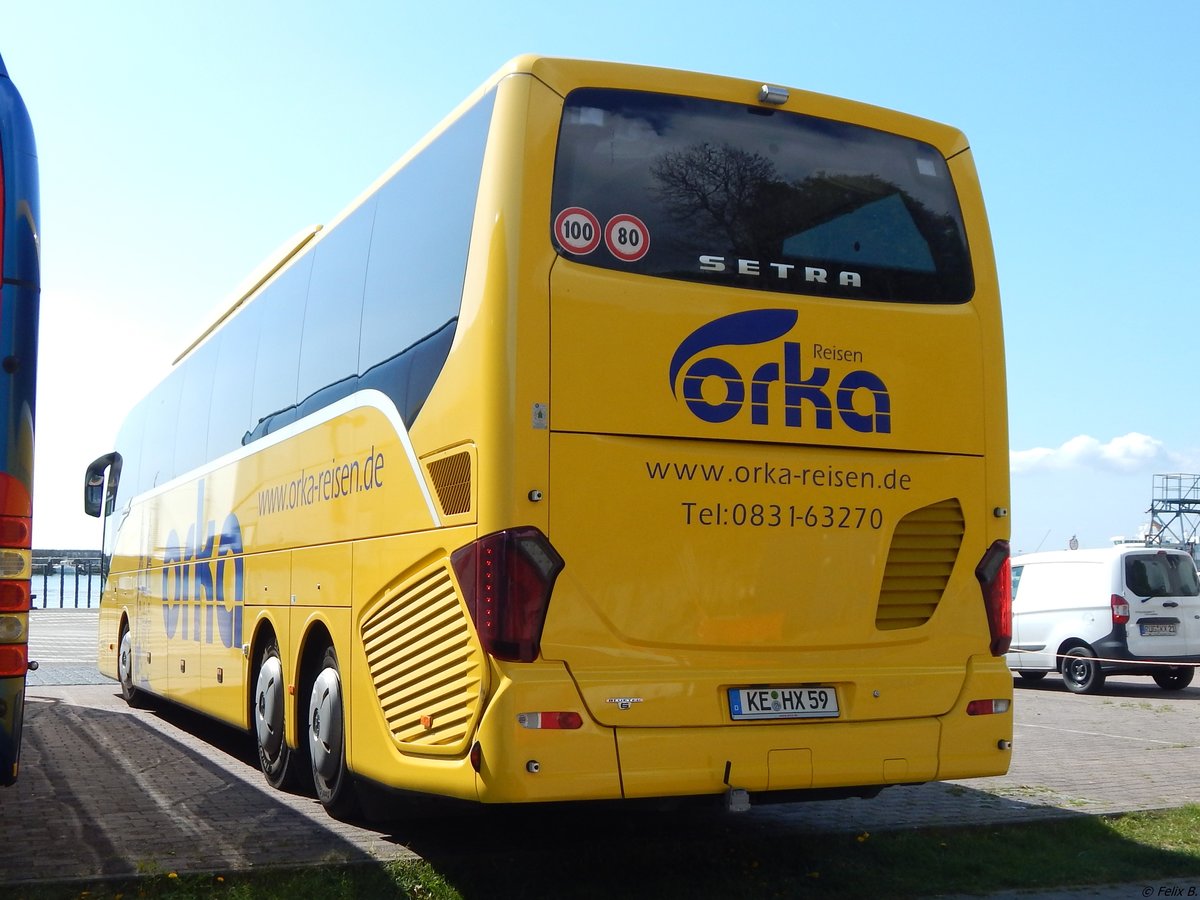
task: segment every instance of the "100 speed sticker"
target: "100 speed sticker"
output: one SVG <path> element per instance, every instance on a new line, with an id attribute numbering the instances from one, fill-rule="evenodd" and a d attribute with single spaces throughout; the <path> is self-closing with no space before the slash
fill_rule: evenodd
<path id="1" fill-rule="evenodd" d="M 560 245 L 567 251 L 575 255 L 588 255 L 600 245 L 602 235 L 599 221 L 589 210 L 579 207 L 568 207 L 559 213 L 554 222 L 554 234 Z"/>

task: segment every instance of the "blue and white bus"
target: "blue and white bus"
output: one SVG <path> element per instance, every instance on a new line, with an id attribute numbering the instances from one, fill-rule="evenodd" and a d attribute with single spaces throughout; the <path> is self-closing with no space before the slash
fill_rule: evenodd
<path id="1" fill-rule="evenodd" d="M 18 773 L 28 653 L 28 612 L 30 605 L 33 452 L 38 320 L 40 288 L 37 161 L 31 123 L 24 104 L 0 58 L 0 270 L 3 276 L 0 298 L 0 785 L 12 785 Z"/>

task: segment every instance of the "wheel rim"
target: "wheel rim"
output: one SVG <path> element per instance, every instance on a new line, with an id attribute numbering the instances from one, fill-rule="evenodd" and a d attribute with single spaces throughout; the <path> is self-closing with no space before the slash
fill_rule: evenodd
<path id="1" fill-rule="evenodd" d="M 255 717 L 256 730 L 259 746 L 270 760 L 275 760 L 282 745 L 283 733 L 284 703 L 282 684 L 282 666 L 278 657 L 272 656 L 264 660 L 259 672 L 256 688 Z"/>
<path id="2" fill-rule="evenodd" d="M 1073 653 L 1067 662 L 1067 676 L 1073 681 L 1079 684 L 1084 684 L 1090 679 L 1092 663 L 1087 659 L 1075 653 Z"/>
<path id="3" fill-rule="evenodd" d="M 120 683 L 127 688 L 132 687 L 132 668 L 131 664 L 132 642 L 129 630 L 125 631 L 121 638 L 118 661 L 118 674 Z"/>
<path id="4" fill-rule="evenodd" d="M 335 779 L 341 767 L 342 739 L 342 702 L 339 676 L 335 668 L 324 668 L 314 683 L 309 706 L 309 742 L 314 772 L 324 780 L 329 781 Z"/>

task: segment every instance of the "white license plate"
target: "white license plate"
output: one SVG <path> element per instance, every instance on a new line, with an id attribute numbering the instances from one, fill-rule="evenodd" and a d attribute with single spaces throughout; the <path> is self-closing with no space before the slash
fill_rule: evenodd
<path id="1" fill-rule="evenodd" d="M 1177 634 L 1178 623 L 1144 623 L 1139 625 L 1141 635 L 1146 636 L 1173 636 Z"/>
<path id="2" fill-rule="evenodd" d="M 830 687 L 795 686 L 791 687 L 748 687 L 728 689 L 728 699 L 731 717 L 735 720 L 812 718 L 832 718 L 840 715 L 836 690 Z"/>

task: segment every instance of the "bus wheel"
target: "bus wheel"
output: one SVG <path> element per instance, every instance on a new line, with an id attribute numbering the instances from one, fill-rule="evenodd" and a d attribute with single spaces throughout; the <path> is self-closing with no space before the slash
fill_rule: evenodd
<path id="1" fill-rule="evenodd" d="M 1193 680 L 1195 669 L 1189 666 L 1184 667 L 1172 667 L 1155 671 L 1152 676 L 1157 685 L 1162 689 L 1172 691 L 1185 689 Z"/>
<path id="2" fill-rule="evenodd" d="M 1098 692 L 1103 686 L 1106 677 L 1095 658 L 1095 654 L 1087 647 L 1075 646 L 1066 651 L 1061 662 L 1061 673 L 1065 686 L 1072 692 L 1080 694 L 1090 694 Z"/>
<path id="3" fill-rule="evenodd" d="M 313 684 L 308 706 L 308 743 L 314 784 L 318 798 L 327 811 L 336 818 L 345 818 L 356 812 L 357 800 L 352 777 L 346 768 L 345 757 L 343 695 L 336 653 L 332 647 L 328 647 Z"/>
<path id="4" fill-rule="evenodd" d="M 273 636 L 264 647 L 260 659 L 256 684 L 253 714 L 260 766 L 271 787 L 282 788 L 291 786 L 297 781 L 296 768 L 292 751 L 285 740 L 285 712 L 287 697 L 282 664 L 277 640 Z"/>
<path id="5" fill-rule="evenodd" d="M 127 625 L 122 627 L 119 643 L 118 674 L 122 697 L 131 708 L 143 708 L 147 705 L 145 695 L 134 686 L 132 675 L 133 646 L 130 632 Z"/>

